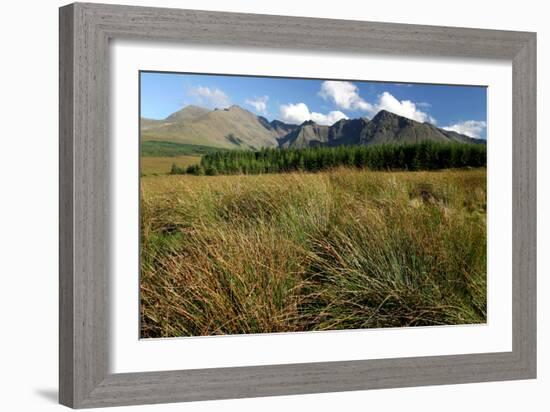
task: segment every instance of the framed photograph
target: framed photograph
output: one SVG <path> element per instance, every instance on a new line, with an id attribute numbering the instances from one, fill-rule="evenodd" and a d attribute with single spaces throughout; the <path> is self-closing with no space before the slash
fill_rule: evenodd
<path id="1" fill-rule="evenodd" d="M 532 33 L 77 3 L 60 8 L 60 403 L 75 408 L 252 397 L 536 378 L 536 35 Z"/>

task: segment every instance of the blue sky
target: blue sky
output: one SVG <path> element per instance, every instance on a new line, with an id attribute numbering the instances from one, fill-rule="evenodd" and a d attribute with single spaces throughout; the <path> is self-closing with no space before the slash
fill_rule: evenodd
<path id="1" fill-rule="evenodd" d="M 384 109 L 418 121 L 428 121 L 440 127 L 480 138 L 486 138 L 486 88 L 477 86 L 457 86 L 418 84 L 388 83 L 340 80 L 336 81 L 258 77 L 145 72 L 141 72 L 141 117 L 162 119 L 190 103 L 212 109 L 225 107 L 235 104 L 271 120 L 276 119 L 291 123 L 301 123 L 306 120 L 313 120 L 320 124 L 331 124 L 342 118 L 372 117 L 380 110 Z"/>

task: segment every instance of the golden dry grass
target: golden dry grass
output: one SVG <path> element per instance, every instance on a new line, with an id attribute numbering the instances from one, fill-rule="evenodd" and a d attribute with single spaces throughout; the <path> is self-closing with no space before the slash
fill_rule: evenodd
<path id="1" fill-rule="evenodd" d="M 190 165 L 199 163 L 201 156 L 185 155 L 179 156 L 153 157 L 140 157 L 140 171 L 142 175 L 165 174 L 170 173 L 172 165 L 175 164 L 179 167 L 184 168 Z"/>
<path id="2" fill-rule="evenodd" d="M 141 253 L 141 333 L 143 337 L 162 337 L 428 325 L 477 323 L 486 322 L 486 173 L 484 169 L 429 172 L 379 172 L 339 169 L 333 171 L 313 174 L 299 173 L 239 176 L 154 176 L 142 178 Z"/>

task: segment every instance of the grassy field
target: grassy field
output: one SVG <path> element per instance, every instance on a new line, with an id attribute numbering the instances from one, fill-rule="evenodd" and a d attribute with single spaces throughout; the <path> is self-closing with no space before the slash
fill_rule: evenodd
<path id="1" fill-rule="evenodd" d="M 200 176 L 184 175 L 152 176 L 141 178 L 141 337 L 164 337 L 385 327 L 486 323 L 486 169 L 421 172 L 376 172 L 343 168 L 328 172 L 273 174 L 238 176 Z"/>
<path id="2" fill-rule="evenodd" d="M 165 174 L 170 173 L 171 168 L 174 163 L 181 167 L 186 167 L 190 165 L 199 163 L 201 158 L 200 156 L 194 155 L 183 155 L 179 156 L 148 157 L 140 157 L 140 170 L 142 175 Z"/>
<path id="3" fill-rule="evenodd" d="M 186 144 L 169 141 L 154 141 L 142 140 L 140 143 L 140 156 L 145 157 L 172 157 L 186 155 L 203 155 L 215 152 L 219 153 L 223 153 L 224 150 L 219 148 L 209 146 Z"/>

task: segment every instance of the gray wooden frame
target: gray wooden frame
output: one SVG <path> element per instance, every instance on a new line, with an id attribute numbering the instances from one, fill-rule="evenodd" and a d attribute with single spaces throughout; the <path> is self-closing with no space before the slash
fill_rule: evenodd
<path id="1" fill-rule="evenodd" d="M 320 19 L 77 3 L 60 8 L 60 346 L 60 403 L 74 408 L 251 397 L 428 385 L 536 378 L 536 33 Z M 109 40 L 115 38 L 172 41 L 208 45 L 221 45 L 306 50 L 506 59 L 513 63 L 513 346 L 512 352 L 372 360 L 351 361 L 120 374 L 110 374 L 107 335 L 108 281 L 108 176 Z"/>

